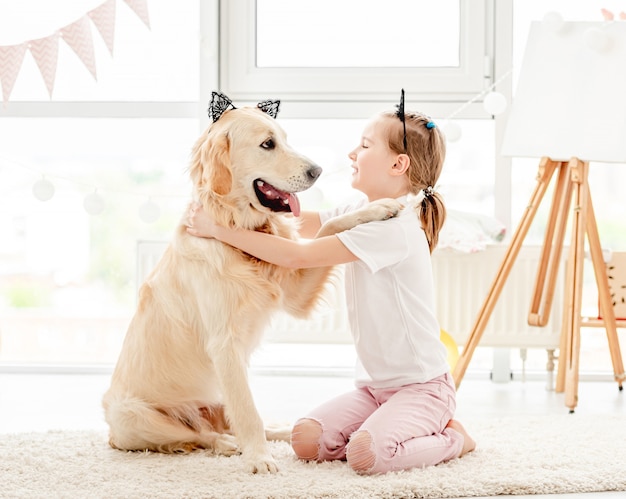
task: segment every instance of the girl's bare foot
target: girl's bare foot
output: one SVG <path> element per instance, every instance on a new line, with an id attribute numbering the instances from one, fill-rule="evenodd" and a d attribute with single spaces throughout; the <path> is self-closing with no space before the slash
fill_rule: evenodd
<path id="1" fill-rule="evenodd" d="M 463 426 L 459 421 L 453 419 L 448 422 L 446 426 L 458 432 L 464 437 L 464 441 L 462 449 L 460 455 L 457 457 L 461 457 L 468 453 L 472 451 L 476 448 L 476 443 L 469 435 Z"/>

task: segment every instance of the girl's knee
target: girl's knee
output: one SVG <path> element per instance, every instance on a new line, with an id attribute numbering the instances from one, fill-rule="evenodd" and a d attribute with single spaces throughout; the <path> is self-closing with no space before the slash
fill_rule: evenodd
<path id="1" fill-rule="evenodd" d="M 376 460 L 376 453 L 371 434 L 366 430 L 361 430 L 354 433 L 351 437 L 346 450 L 346 458 L 349 465 L 354 471 L 361 473 L 367 473 L 373 471 Z"/>
<path id="2" fill-rule="evenodd" d="M 323 431 L 322 425 L 318 421 L 311 419 L 301 419 L 293 426 L 291 437 L 291 445 L 297 457 L 304 460 L 319 460 L 320 440 Z"/>

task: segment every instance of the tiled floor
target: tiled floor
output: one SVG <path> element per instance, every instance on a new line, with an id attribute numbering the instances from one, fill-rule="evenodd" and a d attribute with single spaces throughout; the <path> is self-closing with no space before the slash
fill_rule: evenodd
<path id="1" fill-rule="evenodd" d="M 85 429 L 106 430 L 100 403 L 102 395 L 108 386 L 110 374 L 34 374 L 5 372 L 0 375 L 0 433 L 39 431 L 54 429 Z M 299 375 L 285 367 L 289 359 L 285 360 L 283 351 L 283 364 L 277 368 L 267 366 L 262 359 L 253 364 L 250 380 L 259 411 L 267 423 L 291 422 L 312 407 L 334 395 L 353 388 L 350 370 L 340 366 L 331 357 L 327 358 L 329 366 L 316 374 L 312 368 L 303 370 Z M 490 381 L 488 374 L 468 372 L 458 392 L 458 420 L 529 414 L 559 414 L 567 411 L 562 394 L 547 390 L 545 380 L 515 381 L 500 384 Z M 579 387 L 579 404 L 575 412 L 582 414 L 626 413 L 626 393 L 619 391 L 614 381 L 582 381 Z M 558 499 L 579 499 L 597 497 L 604 499 L 626 498 L 626 492 L 610 493 L 574 494 L 559 495 Z M 334 376 L 324 375 L 324 371 L 334 371 Z M 549 496 L 527 496 L 536 499 Z"/>

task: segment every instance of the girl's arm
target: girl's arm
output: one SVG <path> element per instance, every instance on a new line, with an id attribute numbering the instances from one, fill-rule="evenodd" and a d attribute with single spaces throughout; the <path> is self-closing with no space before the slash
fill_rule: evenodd
<path id="1" fill-rule="evenodd" d="M 237 248 L 260 259 L 276 265 L 291 268 L 305 268 L 336 265 L 356 261 L 357 257 L 346 248 L 335 235 L 306 241 L 296 241 L 265 233 L 242 229 L 235 229 L 218 225 L 206 215 L 202 208 L 190 211 L 187 233 L 200 237 L 214 238 Z"/>

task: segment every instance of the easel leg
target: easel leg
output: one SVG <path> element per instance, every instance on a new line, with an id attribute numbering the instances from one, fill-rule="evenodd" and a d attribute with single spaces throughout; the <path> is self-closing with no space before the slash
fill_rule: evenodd
<path id="1" fill-rule="evenodd" d="M 588 184 L 588 163 L 572 159 L 571 179 L 574 196 L 572 235 L 572 244 L 567 268 L 566 289 L 566 305 L 564 311 L 556 392 L 565 391 L 565 404 L 573 413 L 578 401 L 578 392 L 580 347 L 581 311 L 583 282 L 584 244 L 586 234 L 596 279 L 600 308 L 606 332 L 613 365 L 615 379 L 618 383 L 620 391 L 625 377 L 617 333 L 615 316 L 610 294 L 609 285 L 592 202 Z"/>
<path id="2" fill-rule="evenodd" d="M 584 241 L 588 200 L 588 186 L 587 181 L 588 163 L 574 159 L 570 162 L 571 166 L 571 178 L 574 201 L 572 227 L 572 239 L 567 269 L 569 287 L 566 293 L 566 303 L 562 333 L 566 338 L 565 345 L 566 349 L 560 353 L 560 362 L 565 373 L 565 404 L 572 413 L 577 404 L 580 345 L 580 332 L 583 280 L 584 246 Z"/>
<path id="3" fill-rule="evenodd" d="M 512 240 L 497 273 L 494 281 L 480 311 L 455 367 L 453 374 L 457 388 L 459 387 L 474 351 L 478 344 L 505 283 L 536 213 L 556 168 L 562 163 L 553 161 L 548 158 L 543 158 L 540 163 L 537 178 L 537 183 L 529 204 L 521 221 L 513 236 Z"/>
<path id="4" fill-rule="evenodd" d="M 617 332 L 615 313 L 610 294 L 610 289 L 604 261 L 590 192 L 588 194 L 587 225 L 587 234 L 592 261 L 597 285 L 600 309 L 601 314 L 605 328 L 614 371 L 614 376 L 620 390 L 622 390 L 622 383 L 626 376 L 624 370 Z"/>
<path id="5" fill-rule="evenodd" d="M 566 269 L 565 274 L 564 291 L 562 314 L 562 318 L 559 350 L 557 368 L 557 372 L 555 388 L 555 392 L 560 393 L 565 392 L 565 369 L 567 352 L 571 351 L 570 339 L 570 335 L 564 331 L 569 330 L 568 322 L 571 320 L 571 315 L 567 305 L 568 296 L 566 291 L 573 289 L 572 276 L 570 272 Z M 571 255 L 568 259 L 568 270 L 571 257 Z M 570 254 L 572 250 L 570 246 Z"/>
<path id="6" fill-rule="evenodd" d="M 548 324 L 559 269 L 562 256 L 563 246 L 568 217 L 572 191 L 570 187 L 570 171 L 568 162 L 563 162 L 560 166 L 545 234 L 530 310 L 528 316 L 528 324 L 532 326 L 544 327 Z"/>

